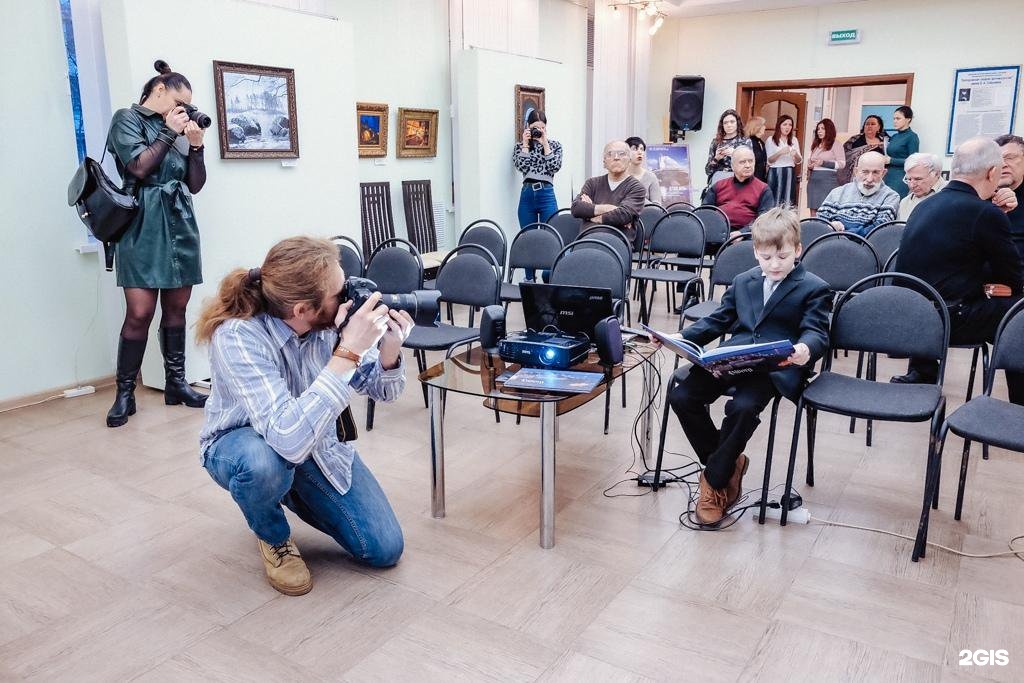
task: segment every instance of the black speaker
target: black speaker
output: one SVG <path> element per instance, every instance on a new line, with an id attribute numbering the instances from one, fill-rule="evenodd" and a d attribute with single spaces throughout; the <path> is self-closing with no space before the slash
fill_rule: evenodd
<path id="1" fill-rule="evenodd" d="M 481 312 L 480 325 L 480 345 L 487 353 L 497 353 L 498 342 L 506 336 L 505 315 L 504 307 L 498 305 L 491 305 L 483 308 Z"/>
<path id="2" fill-rule="evenodd" d="M 623 363 L 624 349 L 619 320 L 614 317 L 607 317 L 596 324 L 595 329 L 595 342 L 601 364 L 607 366 L 613 366 Z"/>
<path id="3" fill-rule="evenodd" d="M 676 141 L 681 133 L 692 130 L 701 130 L 704 99 L 705 79 L 700 76 L 677 76 L 673 78 L 670 99 L 670 141 Z"/>

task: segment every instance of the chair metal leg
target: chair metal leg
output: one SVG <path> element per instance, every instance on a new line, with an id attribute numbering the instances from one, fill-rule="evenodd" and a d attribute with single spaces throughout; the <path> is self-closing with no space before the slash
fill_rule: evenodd
<path id="1" fill-rule="evenodd" d="M 816 409 L 808 407 L 806 411 L 807 413 L 807 469 L 805 481 L 808 486 L 814 486 L 814 451 L 816 436 L 816 423 L 817 413 Z"/>
<path id="2" fill-rule="evenodd" d="M 604 419 L 603 432 L 606 436 L 608 434 L 610 411 L 611 389 L 613 380 L 609 380 L 606 386 L 604 408 Z"/>
<path id="3" fill-rule="evenodd" d="M 795 468 L 796 455 L 799 443 L 799 435 L 801 419 L 804 407 L 802 396 L 797 405 L 794 423 L 794 428 L 788 465 L 785 488 L 781 500 L 781 510 L 780 525 L 785 527 L 788 517 L 790 495 Z"/>
<path id="4" fill-rule="evenodd" d="M 426 362 L 425 351 L 418 349 L 413 352 L 416 359 L 419 373 L 423 373 L 427 369 Z M 427 386 L 425 383 L 421 383 L 421 388 L 422 386 L 425 407 L 429 407 L 427 390 Z"/>
<path id="5" fill-rule="evenodd" d="M 670 406 L 667 397 L 668 394 L 675 385 L 674 377 L 669 383 L 665 393 L 664 405 L 659 438 L 654 479 L 652 485 L 652 491 L 657 491 L 659 487 L 664 450 Z"/>
<path id="6" fill-rule="evenodd" d="M 863 370 L 864 352 L 858 352 L 856 374 L 856 378 L 858 379 L 862 378 Z M 850 417 L 849 433 L 853 434 L 855 431 L 856 417 Z"/>
<path id="7" fill-rule="evenodd" d="M 758 522 L 763 525 L 765 521 L 772 463 L 779 405 L 781 401 L 782 396 L 776 396 L 772 404 L 772 409 L 765 463 L 760 505 L 758 517 Z"/>
<path id="8" fill-rule="evenodd" d="M 975 346 L 973 350 L 966 395 L 965 402 L 969 402 L 971 400 L 973 393 L 973 387 L 975 382 L 976 370 L 979 356 L 980 346 Z"/>
<path id="9" fill-rule="evenodd" d="M 918 532 L 912 557 L 912 561 L 917 562 L 920 557 L 926 557 L 928 527 L 931 507 L 929 503 L 935 503 L 938 497 L 939 483 L 939 475 L 941 468 L 942 445 L 945 437 L 945 429 L 943 424 L 945 415 L 945 404 L 943 399 L 933 415 L 930 428 L 922 510 Z"/>
<path id="10" fill-rule="evenodd" d="M 875 382 L 877 378 L 877 354 L 871 352 L 868 357 L 867 372 L 868 379 Z M 872 447 L 873 429 L 873 420 L 869 418 L 866 421 L 866 447 Z"/>
<path id="11" fill-rule="evenodd" d="M 986 377 L 990 361 L 989 354 L 989 349 L 987 344 L 983 344 L 981 349 L 982 351 L 982 377 Z M 989 445 L 986 443 L 982 443 L 982 456 L 983 460 L 989 460 Z"/>
<path id="12" fill-rule="evenodd" d="M 622 403 L 622 408 L 627 408 L 626 383 L 626 376 L 624 373 L 620 378 L 621 383 Z"/>
<path id="13" fill-rule="evenodd" d="M 969 460 L 970 442 L 965 439 L 965 445 L 963 450 L 960 471 L 954 518 L 957 521 L 961 520 L 962 507 Z M 944 424 L 942 433 L 940 439 L 944 441 L 948 427 Z"/>

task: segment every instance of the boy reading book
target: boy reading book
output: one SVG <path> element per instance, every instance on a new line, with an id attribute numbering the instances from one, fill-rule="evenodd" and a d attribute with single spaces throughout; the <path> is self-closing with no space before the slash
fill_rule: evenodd
<path id="1" fill-rule="evenodd" d="M 714 525 L 720 522 L 742 493 L 742 478 L 750 461 L 743 451 L 760 422 L 759 415 L 777 393 L 796 402 L 807 380 L 814 360 L 825 354 L 828 341 L 828 318 L 832 296 L 826 283 L 796 262 L 801 253 L 800 224 L 794 212 L 776 207 L 757 218 L 751 230 L 758 266 L 737 276 L 725 293 L 718 310 L 681 331 L 682 338 L 703 345 L 729 332 L 732 336 L 721 345 L 726 346 L 785 340 L 792 342 L 794 350 L 783 370 L 716 377 L 697 365 L 676 370 L 674 385 L 667 398 L 704 469 L 700 477 L 696 517 L 701 524 Z M 735 391 L 726 406 L 721 429 L 714 427 L 708 407 L 731 388 Z"/>

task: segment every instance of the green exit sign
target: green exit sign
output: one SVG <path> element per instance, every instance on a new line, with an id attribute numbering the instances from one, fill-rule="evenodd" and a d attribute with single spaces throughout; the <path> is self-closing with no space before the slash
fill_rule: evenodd
<path id="1" fill-rule="evenodd" d="M 835 30 L 830 32 L 829 36 L 828 45 L 834 45 L 854 44 L 862 42 L 859 29 L 845 29 L 841 30 Z"/>

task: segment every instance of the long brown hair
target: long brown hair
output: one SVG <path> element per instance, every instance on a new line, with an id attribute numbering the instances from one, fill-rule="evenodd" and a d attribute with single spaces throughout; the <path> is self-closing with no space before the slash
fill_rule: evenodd
<path id="1" fill-rule="evenodd" d="M 795 135 L 795 121 L 790 115 L 784 114 L 777 119 L 772 139 L 775 145 L 780 145 L 781 133 L 781 125 L 787 120 L 791 122 L 792 126 L 786 142 L 789 146 L 793 144 Z"/>
<path id="2" fill-rule="evenodd" d="M 812 145 L 812 151 L 820 146 L 825 151 L 831 150 L 836 139 L 837 133 L 834 123 L 829 118 L 824 118 L 818 122 L 815 126 Z M 824 138 L 820 139 L 817 134 L 818 125 L 824 126 L 825 132 Z"/>
<path id="3" fill-rule="evenodd" d="M 264 312 L 279 318 L 290 318 L 295 303 L 310 302 L 319 308 L 327 293 L 332 268 L 340 263 L 337 246 L 325 239 L 301 236 L 286 239 L 272 246 L 259 270 L 235 269 L 222 279 L 216 296 L 206 301 L 196 326 L 196 343 L 208 343 L 219 326 L 228 319 L 235 318 L 247 319 Z"/>
<path id="4" fill-rule="evenodd" d="M 734 109 L 727 109 L 721 114 L 718 123 L 715 140 L 716 144 L 720 144 L 725 139 L 725 135 L 723 122 L 725 117 L 730 116 L 735 117 L 736 123 L 736 137 L 742 137 L 744 128 L 743 122 L 738 112 Z"/>

